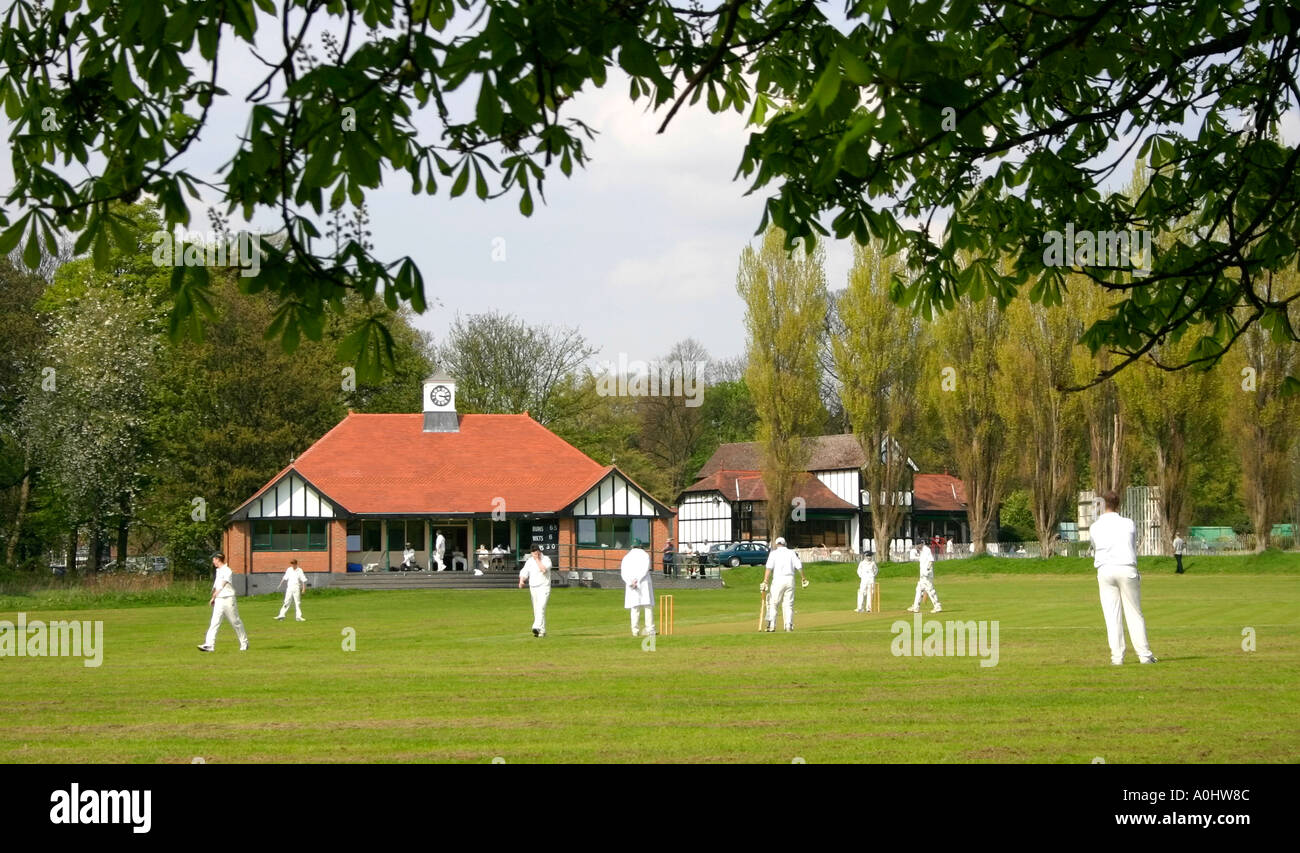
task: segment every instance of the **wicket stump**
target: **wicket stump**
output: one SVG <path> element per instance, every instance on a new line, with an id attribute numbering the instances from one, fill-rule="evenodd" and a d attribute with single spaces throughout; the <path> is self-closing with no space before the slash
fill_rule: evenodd
<path id="1" fill-rule="evenodd" d="M 674 604 L 673 594 L 659 596 L 659 633 L 669 635 L 673 634 Z"/>
<path id="2" fill-rule="evenodd" d="M 873 584 L 871 599 L 871 608 L 873 612 L 880 613 L 880 585 L 878 582 Z"/>

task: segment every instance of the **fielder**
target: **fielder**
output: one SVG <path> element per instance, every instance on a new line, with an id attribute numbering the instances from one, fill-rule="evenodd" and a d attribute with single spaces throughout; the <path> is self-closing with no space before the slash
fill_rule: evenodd
<path id="1" fill-rule="evenodd" d="M 302 616 L 300 604 L 302 591 L 307 583 L 305 573 L 301 568 L 297 559 L 292 559 L 282 579 L 276 588 L 287 583 L 285 597 L 280 612 L 274 619 L 283 621 L 291 602 L 295 608 L 296 620 L 300 622 L 306 621 Z"/>
<path id="2" fill-rule="evenodd" d="M 1125 652 L 1124 621 L 1127 621 L 1129 635 L 1141 663 L 1156 663 L 1157 659 L 1148 643 L 1144 618 L 1141 608 L 1141 579 L 1136 567 L 1136 527 L 1132 520 L 1119 515 L 1120 498 L 1116 492 L 1110 490 L 1103 496 L 1105 511 L 1092 524 L 1090 531 L 1101 601 L 1113 665 L 1122 665 Z"/>
<path id="3" fill-rule="evenodd" d="M 439 530 L 435 530 L 435 538 L 434 559 L 437 565 L 437 571 L 442 572 L 445 568 L 444 559 L 446 543 L 444 537 Z"/>
<path id="4" fill-rule="evenodd" d="M 231 624 L 239 640 L 241 652 L 248 649 L 248 638 L 238 612 L 232 580 L 233 572 L 226 563 L 224 554 L 219 552 L 213 556 L 212 561 L 216 570 L 211 598 L 209 603 L 212 608 L 212 616 L 204 643 L 198 646 L 199 651 L 214 652 L 214 644 L 219 624 L 223 617 Z"/>
<path id="5" fill-rule="evenodd" d="M 652 567 L 648 553 L 640 548 L 640 543 L 634 540 L 633 545 L 621 561 L 620 573 L 625 585 L 625 608 L 630 611 L 632 637 L 639 636 L 639 629 L 641 610 L 645 611 L 645 636 L 650 636 L 656 633 L 654 618 L 655 597 L 653 587 Z"/>
<path id="6" fill-rule="evenodd" d="M 767 632 L 775 631 L 776 611 L 779 603 L 783 610 L 785 632 L 793 631 L 794 590 L 794 574 L 797 569 L 802 580 L 802 587 L 806 588 L 810 583 L 804 574 L 802 563 L 797 554 L 786 546 L 785 538 L 778 537 L 774 544 L 774 548 L 768 557 L 764 579 L 760 586 L 760 592 L 770 592 L 768 598 Z"/>
<path id="7" fill-rule="evenodd" d="M 872 558 L 874 553 L 868 549 L 865 553 L 864 559 L 858 565 L 857 572 L 860 582 L 857 598 L 857 606 L 855 612 L 863 612 L 870 613 L 873 591 L 878 573 L 878 566 Z"/>
<path id="8" fill-rule="evenodd" d="M 526 581 L 530 589 L 534 614 L 532 632 L 535 637 L 544 637 L 546 633 L 546 610 L 551 589 L 551 562 L 548 557 L 542 554 L 539 546 L 534 545 L 519 575 L 519 588 L 524 588 Z"/>
<path id="9" fill-rule="evenodd" d="M 913 553 L 919 561 L 920 577 L 917 586 L 913 605 L 907 611 L 912 612 L 919 612 L 923 594 L 928 596 L 933 604 L 932 613 L 939 613 L 942 609 L 933 582 L 934 573 L 933 568 L 934 560 L 933 553 L 928 543 L 922 543 L 918 549 L 914 548 Z"/>

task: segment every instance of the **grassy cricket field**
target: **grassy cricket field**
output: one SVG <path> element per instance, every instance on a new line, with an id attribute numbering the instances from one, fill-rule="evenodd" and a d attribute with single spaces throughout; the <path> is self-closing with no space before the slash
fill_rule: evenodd
<path id="1" fill-rule="evenodd" d="M 651 651 L 630 634 L 619 590 L 555 589 L 548 608 L 549 637 L 534 639 L 527 591 L 309 592 L 304 598 L 305 623 L 274 621 L 279 595 L 239 600 L 252 648 L 241 654 L 229 625 L 222 625 L 213 655 L 195 650 L 209 621 L 205 590 L 196 586 L 185 601 L 92 601 L 51 592 L 0 596 L 0 618 L 103 620 L 103 665 L 86 668 L 80 658 L 0 657 L 0 692 L 7 708 L 0 726 L 0 760 L 10 762 L 253 762 L 871 762 L 1294 762 L 1300 759 L 1300 555 L 1271 553 L 1255 557 L 1190 557 L 1188 574 L 1174 575 L 1170 559 L 1143 560 L 1143 603 L 1157 665 L 1110 666 L 1094 575 L 1087 560 L 980 559 L 937 563 L 936 584 L 945 611 L 925 619 L 998 621 L 998 665 L 981 667 L 979 657 L 896 657 L 890 625 L 908 615 L 916 578 L 915 563 L 882 566 L 882 614 L 856 614 L 853 565 L 810 565 L 811 588 L 798 591 L 795 633 L 757 634 L 760 569 L 726 571 L 724 590 L 674 590 L 676 633 L 658 637 Z M 1243 630 L 1253 628 L 1255 651 L 1243 650 Z M 355 632 L 355 651 L 343 650 L 349 632 Z"/>

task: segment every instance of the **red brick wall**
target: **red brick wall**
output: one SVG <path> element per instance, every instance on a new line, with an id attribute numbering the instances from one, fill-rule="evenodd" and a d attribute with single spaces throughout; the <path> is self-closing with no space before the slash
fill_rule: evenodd
<path id="1" fill-rule="evenodd" d="M 328 570 L 337 573 L 346 573 L 347 549 L 346 544 L 347 524 L 345 520 L 336 520 L 329 523 L 328 537 L 330 561 Z"/>
<path id="2" fill-rule="evenodd" d="M 627 549 L 615 549 L 580 547 L 573 551 L 576 555 L 580 568 L 596 570 L 605 569 L 617 571 L 624 556 L 628 553 Z M 670 519 L 657 518 L 651 521 L 651 542 L 646 548 L 652 558 L 652 566 L 658 571 L 662 571 L 662 547 L 669 537 Z M 570 553 L 569 545 L 574 541 L 575 520 L 571 518 L 562 520 L 560 533 L 561 553 Z M 566 526 L 569 534 L 566 539 Z"/>
<path id="3" fill-rule="evenodd" d="M 248 569 L 248 559 L 251 547 L 249 521 L 241 521 L 233 523 L 227 527 L 223 535 L 222 551 L 226 554 L 228 564 L 234 573 L 245 573 Z"/>
<path id="4" fill-rule="evenodd" d="M 260 573 L 283 572 L 291 559 L 298 559 L 302 569 L 307 572 L 346 572 L 346 520 L 335 520 L 328 523 L 327 551 L 295 551 L 287 552 L 265 551 L 253 552 L 251 548 L 250 522 L 245 520 L 231 523 L 223 534 L 223 550 L 227 557 L 228 564 L 235 573 Z"/>
<path id="5" fill-rule="evenodd" d="M 286 569 L 291 559 L 297 559 L 301 568 L 306 572 L 329 572 L 329 551 L 288 551 L 284 552 L 268 551 L 256 551 L 253 556 L 251 573 L 281 573 Z"/>

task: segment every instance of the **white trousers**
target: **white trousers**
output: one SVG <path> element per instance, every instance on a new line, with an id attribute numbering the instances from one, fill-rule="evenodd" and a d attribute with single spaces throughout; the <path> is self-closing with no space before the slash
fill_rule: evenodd
<path id="1" fill-rule="evenodd" d="M 534 616 L 532 628 L 536 630 L 541 634 L 546 634 L 546 610 L 551 589 L 549 585 L 546 586 L 530 587 Z"/>
<path id="2" fill-rule="evenodd" d="M 857 609 L 870 611 L 872 596 L 872 590 L 875 585 L 873 581 L 863 580 L 860 585 L 857 598 Z"/>
<path id="3" fill-rule="evenodd" d="M 774 580 L 769 593 L 768 618 L 769 625 L 774 626 L 778 604 L 782 607 L 784 619 L 784 625 L 786 629 L 792 629 L 793 623 L 794 589 L 794 576 Z"/>
<path id="4" fill-rule="evenodd" d="M 442 552 L 436 552 L 433 556 L 433 560 L 436 565 L 436 571 L 445 571 L 445 565 Z"/>
<path id="5" fill-rule="evenodd" d="M 1145 622 L 1141 607 L 1141 578 L 1135 566 L 1104 566 L 1098 569 L 1098 580 L 1100 596 L 1111 654 L 1112 663 L 1122 663 L 1125 652 L 1124 624 L 1126 620 L 1130 639 L 1140 660 L 1145 661 L 1154 657 L 1148 643 Z"/>
<path id="6" fill-rule="evenodd" d="M 655 632 L 654 611 L 654 605 L 640 605 L 629 608 L 630 612 L 631 630 L 635 636 L 639 628 L 641 611 L 644 610 L 647 636 Z"/>
<path id="7" fill-rule="evenodd" d="M 921 578 L 918 582 L 916 589 L 914 600 L 913 607 L 919 609 L 923 594 L 928 595 L 931 602 L 934 608 L 939 608 L 940 605 L 935 588 L 931 579 L 927 578 Z"/>
<path id="8" fill-rule="evenodd" d="M 301 618 L 302 616 L 300 604 L 301 592 L 297 587 L 291 587 L 286 590 L 285 598 L 278 616 L 284 617 L 291 603 L 293 604 L 297 618 Z"/>
<path id="9" fill-rule="evenodd" d="M 241 619 L 238 612 L 235 596 L 217 598 L 212 608 L 212 616 L 205 640 L 205 645 L 213 648 L 220 622 L 224 617 L 232 626 L 242 647 L 247 645 L 248 639 Z"/>

